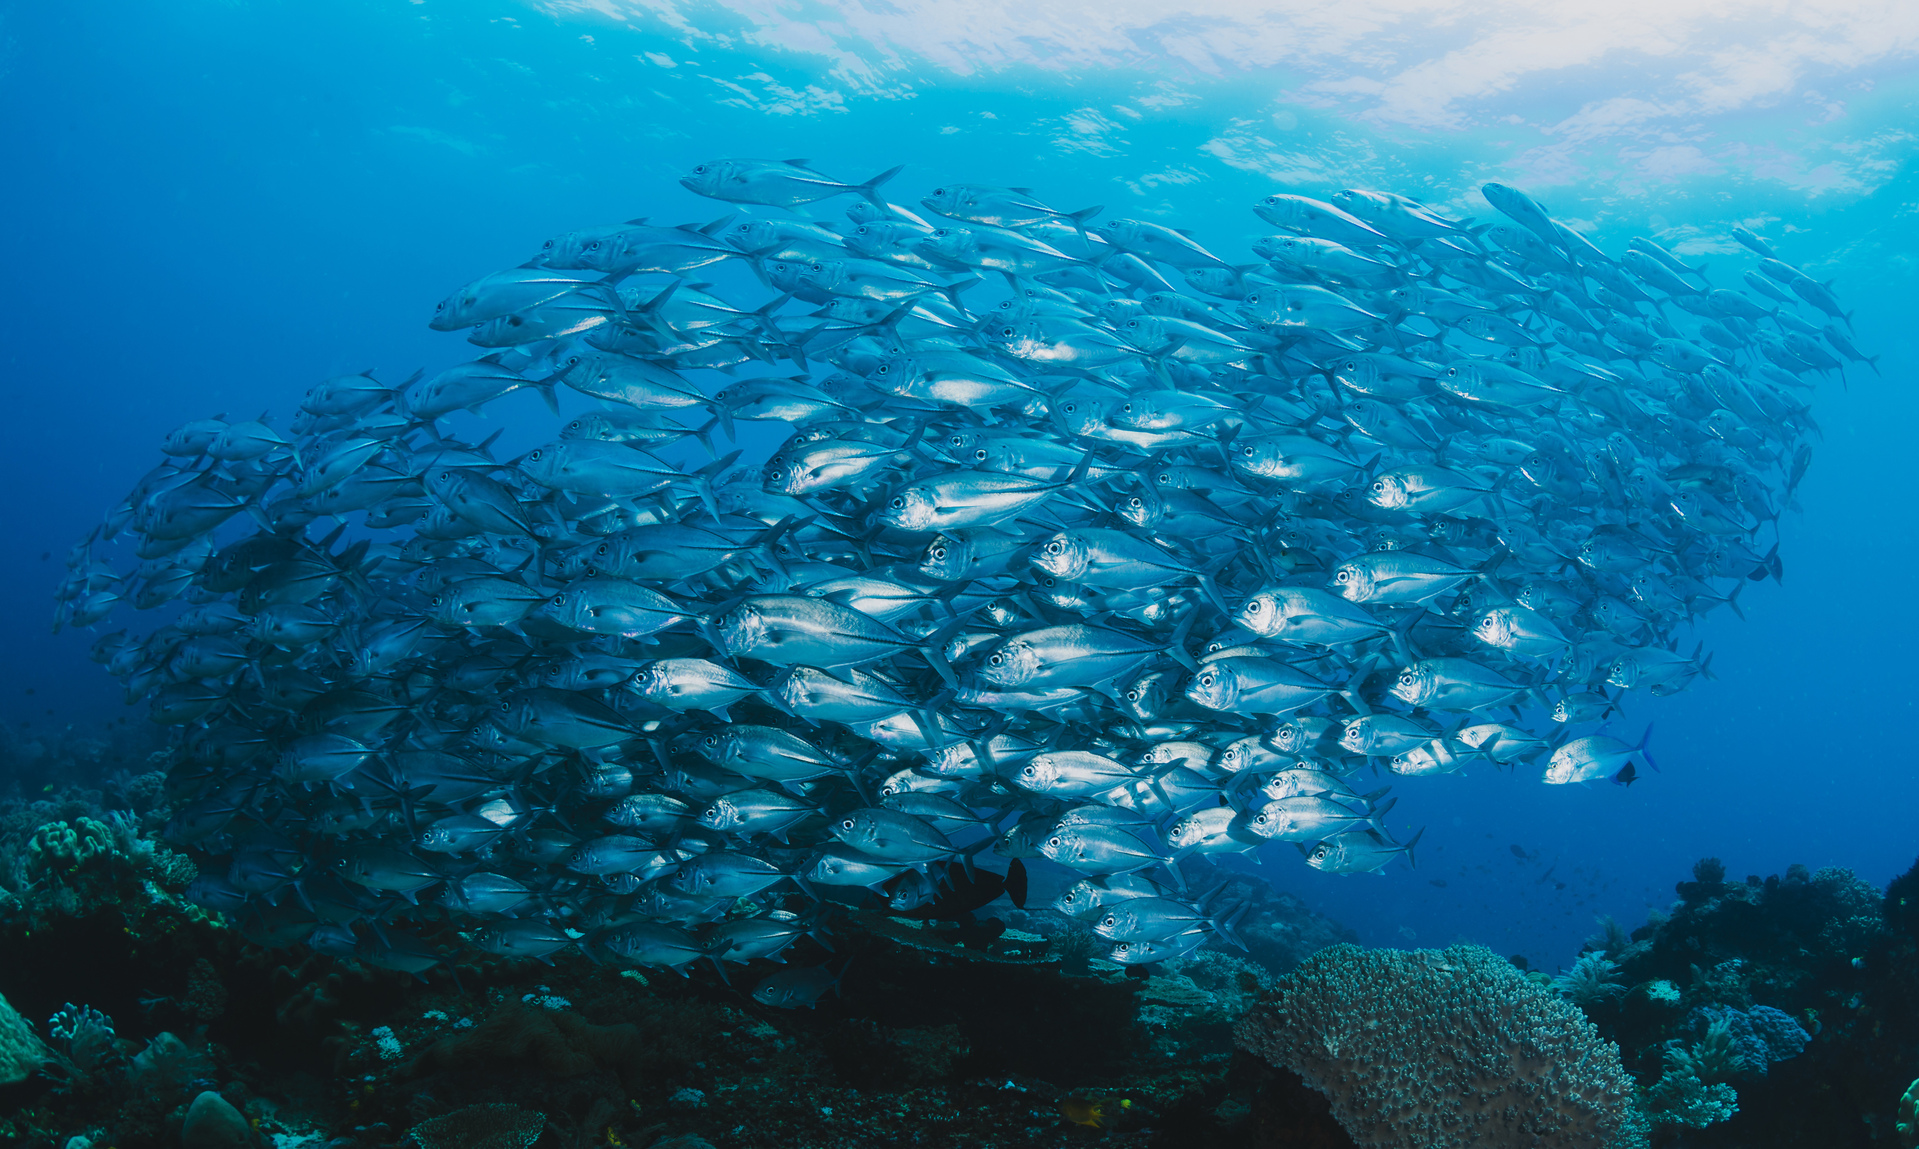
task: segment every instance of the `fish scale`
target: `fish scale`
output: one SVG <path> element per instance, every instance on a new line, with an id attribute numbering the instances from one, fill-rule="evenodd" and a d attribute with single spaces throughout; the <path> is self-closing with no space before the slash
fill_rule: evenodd
<path id="1" fill-rule="evenodd" d="M 752 213 L 699 227 L 599 224 L 554 237 L 530 263 L 477 279 L 448 298 L 428 325 L 514 348 L 389 386 L 372 371 L 320 383 L 289 427 L 197 419 L 165 437 L 162 464 L 75 553 L 56 597 L 63 626 L 185 598 L 191 609 L 147 635 L 102 638 L 93 655 L 181 741 L 174 836 L 213 874 L 196 895 L 261 936 L 357 947 L 302 922 L 279 888 L 307 870 L 399 922 L 453 917 L 481 951 L 541 958 L 572 945 L 651 967 L 772 958 L 807 934 L 860 927 L 816 886 L 866 887 L 917 915 L 939 914 L 960 855 L 1047 859 L 1088 876 L 1053 904 L 1073 917 L 1138 898 L 1110 956 L 1129 965 L 1182 955 L 1209 938 L 1215 914 L 1148 879 L 1287 840 L 1323 872 L 1366 873 L 1412 851 L 1385 833 L 1391 799 L 1347 780 L 1362 761 L 1469 786 L 1469 765 L 1541 769 L 1546 783 L 1635 779 L 1646 750 L 1599 734 L 1551 740 L 1533 729 L 1603 720 L 1628 694 L 1665 695 L 1708 673 L 1705 653 L 1680 654 L 1679 628 L 1780 568 L 1774 522 L 1806 471 L 1814 425 L 1802 392 L 1861 353 L 1830 290 L 1771 254 L 1733 291 L 1644 238 L 1616 260 L 1519 190 L 1488 184 L 1489 227 L 1382 190 L 1264 197 L 1251 259 L 1236 265 L 1177 228 L 1049 207 L 1035 191 L 952 183 L 921 199 L 925 218 L 881 198 L 898 169 L 852 184 L 799 161 L 715 160 L 680 181 L 710 199 L 782 209 L 851 197 L 850 227 Z M 437 422 L 531 388 L 557 408 L 560 383 L 574 408 L 511 460 Z M 811 1004 L 833 981 L 815 966 L 756 995 L 771 1005 Z M 750 422 L 774 426 L 781 445 L 699 462 Z M 235 829 L 269 817 L 291 837 L 269 856 Z M 387 963 L 430 960 L 413 940 Z"/>

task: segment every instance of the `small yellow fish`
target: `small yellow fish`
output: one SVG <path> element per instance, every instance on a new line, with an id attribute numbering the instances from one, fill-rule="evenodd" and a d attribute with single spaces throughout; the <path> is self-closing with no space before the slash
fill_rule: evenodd
<path id="1" fill-rule="evenodd" d="M 1071 1122 L 1101 1129 L 1107 1105 L 1116 1105 L 1119 1110 L 1129 1109 L 1132 1101 L 1126 1098 L 1095 1098 L 1069 1097 L 1061 1100 L 1059 1108 L 1062 1114 Z"/>

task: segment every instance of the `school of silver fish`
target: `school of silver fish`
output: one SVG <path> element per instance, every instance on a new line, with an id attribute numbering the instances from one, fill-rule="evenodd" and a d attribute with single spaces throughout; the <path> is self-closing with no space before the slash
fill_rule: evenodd
<path id="1" fill-rule="evenodd" d="M 1232 934 L 1234 908 L 1206 895 L 1205 860 L 1289 842 L 1323 872 L 1374 872 L 1413 847 L 1387 834 L 1384 778 L 1525 765 L 1551 783 L 1634 780 L 1647 749 L 1594 729 L 1632 693 L 1671 694 L 1708 670 L 1676 631 L 1779 570 L 1776 521 L 1809 466 L 1812 387 L 1861 355 L 1832 291 L 1738 229 L 1761 262 L 1729 288 L 1645 238 L 1615 259 L 1512 187 L 1484 186 L 1499 222 L 1474 225 L 1393 193 L 1272 194 L 1252 209 L 1273 231 L 1235 264 L 1163 224 L 1054 209 L 1027 190 L 949 183 L 906 209 L 881 194 L 894 172 L 850 185 L 796 161 L 720 160 L 681 181 L 737 213 L 702 227 L 629 222 L 555 236 L 525 265 L 481 277 L 440 302 L 430 324 L 489 350 L 481 358 L 394 385 L 360 373 L 313 387 L 289 426 L 206 418 L 167 436 L 164 457 L 70 559 L 58 624 L 93 627 L 121 602 L 175 612 L 150 634 L 99 637 L 92 655 L 179 735 L 169 835 L 203 860 L 192 894 L 267 945 L 300 944 L 415 973 L 454 958 L 418 929 L 447 921 L 480 950 L 539 958 L 577 945 L 602 960 L 663 967 L 772 958 L 859 905 L 958 921 L 1014 880 L 981 885 L 976 855 L 1046 859 L 1081 876 L 1051 907 L 1090 923 L 1121 964 L 1155 963 Z M 545 399 L 556 421 L 518 454 L 458 438 L 455 419 L 522 390 Z M 818 968 L 762 983 L 763 1003 L 812 1004 L 835 980 Z M 798 209 L 854 196 L 840 223 Z M 108 550 L 130 545 L 138 567 L 118 573 Z"/>

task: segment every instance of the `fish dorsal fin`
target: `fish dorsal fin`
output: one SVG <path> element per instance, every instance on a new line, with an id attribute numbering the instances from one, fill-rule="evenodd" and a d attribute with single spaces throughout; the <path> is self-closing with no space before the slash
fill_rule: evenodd
<path id="1" fill-rule="evenodd" d="M 810 169 L 811 160 L 803 158 L 782 160 L 782 162 L 791 166 Z"/>
<path id="2" fill-rule="evenodd" d="M 1034 194 L 1034 189 L 1021 187 L 1012 187 L 1007 189 L 1021 195 L 1030 195 Z"/>

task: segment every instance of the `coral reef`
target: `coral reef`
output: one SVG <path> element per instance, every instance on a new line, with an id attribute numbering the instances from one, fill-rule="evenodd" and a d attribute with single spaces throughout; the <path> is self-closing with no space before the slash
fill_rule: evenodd
<path id="1" fill-rule="evenodd" d="M 138 776 L 116 776 L 106 790 L 69 790 L 52 799 L 0 801 L 0 928 L 40 929 L 61 918 L 82 918 L 110 908 L 137 919 L 153 909 L 168 913 L 183 906 L 180 896 L 199 872 L 190 859 L 159 841 L 157 831 L 165 818 L 161 771 Z"/>
<path id="2" fill-rule="evenodd" d="M 1579 964 L 1611 962 L 1615 981 L 1627 991 L 1572 996 L 1606 1037 L 1619 1043 L 1624 1064 L 1641 1084 L 1640 1099 L 1654 1146 L 1754 1149 L 1811 1145 L 1861 1148 L 1890 1141 L 1897 1126 L 1896 1103 L 1919 1058 L 1919 952 L 1918 869 L 1880 891 L 1845 870 L 1792 866 L 1782 875 L 1730 879 L 1723 861 L 1708 857 L 1676 889 L 1678 900 L 1622 940 L 1616 927 L 1591 938 Z"/>
<path id="3" fill-rule="evenodd" d="M 1292 1070 L 1329 1098 L 1333 1113 L 1360 1146 L 1441 1149 L 1451 1146 L 1607 1146 L 1625 1129 L 1632 1093 L 1614 1046 L 1602 1040 L 1583 1014 L 1556 999 L 1506 961 L 1481 947 L 1455 946 L 1442 951 L 1366 950 L 1343 944 L 1320 952 L 1279 982 L 1273 997 L 1246 1015 L 1237 1028 L 1239 1042 L 1274 1063 Z"/>
<path id="4" fill-rule="evenodd" d="M 177 1149 L 194 1099 L 212 1091 L 277 1149 L 376 1149 L 422 1145 L 442 1128 L 468 1145 L 494 1105 L 542 1115 L 541 1146 L 852 1147 L 890 1141 L 928 1146 L 1052 1146 L 1091 1136 L 1124 1146 L 1343 1144 L 1276 1140 L 1274 1130 L 1314 1129 L 1310 1090 L 1277 1088 L 1278 1073 L 1233 1047 L 1232 1026 L 1280 970 L 1350 932 L 1254 882 L 1230 893 L 1250 903 L 1242 924 L 1253 954 L 1205 949 L 1137 977 L 1101 959 L 1085 926 L 1048 912 L 1004 911 L 1014 948 L 983 949 L 923 926 L 835 932 L 831 952 L 808 938 L 784 955 L 790 968 L 825 963 L 851 974 L 817 1010 L 765 1009 L 749 992 L 776 965 L 688 967 L 689 977 L 599 966 L 572 951 L 545 963 L 480 955 L 415 976 L 344 956 L 271 946 L 275 921 L 234 920 L 182 897 L 145 863 L 170 814 L 163 791 L 134 781 L 0 803 L 0 861 L 25 860 L 37 835 L 87 880 L 35 885 L 0 909 L 6 954 L 0 985 L 25 1014 L 17 1030 L 44 1049 L 45 1067 L 13 1085 L 0 1108 L 0 1141 L 61 1149 L 74 1137 L 116 1149 Z M 1063 1103 L 1087 1096 L 1108 1101 L 1100 1129 L 1075 1124 Z M 408 926 L 434 937 L 426 915 Z"/>
<path id="5" fill-rule="evenodd" d="M 861 1149 L 874 1144 L 1022 1149 L 1100 1141 L 1120 1149 L 1351 1149 L 1358 1144 L 1446 1144 L 1480 1128 L 1487 1146 L 1522 1137 L 1528 1119 L 1551 1144 L 1733 1149 L 1914 1144 L 1919 1042 L 1919 878 L 1909 874 L 1881 893 L 1843 871 L 1793 868 L 1780 878 L 1733 880 L 1709 861 L 1678 887 L 1679 900 L 1632 932 L 1607 921 L 1559 978 L 1524 973 L 1480 950 L 1369 954 L 1345 943 L 1353 935 L 1286 896 L 1237 877 L 1221 897 L 1248 904 L 1239 926 L 1251 953 L 1211 948 L 1131 974 L 1105 961 L 1087 925 L 1047 911 L 994 910 L 1008 927 L 992 942 L 864 909 L 851 927 L 787 950 L 787 970 L 824 966 L 842 985 L 813 1010 L 766 1008 L 750 992 L 777 964 L 686 966 L 688 976 L 599 966 L 568 950 L 546 963 L 483 955 L 412 974 L 290 945 L 313 927 L 297 897 L 239 921 L 182 896 L 189 860 L 155 843 L 171 813 L 156 774 L 106 774 L 87 789 L 0 800 L 0 994 L 0 1140 L 27 1148 L 178 1149 L 197 1101 L 196 1139 L 216 1128 L 276 1149 L 435 1149 L 435 1145 L 671 1149 Z M 1330 1064 L 1391 1046 L 1426 1055 L 1379 1056 L 1366 1090 L 1405 1090 L 1411 1107 L 1354 1136 L 1346 1128 L 1364 1089 L 1340 1087 Z M 1615 1041 L 1638 1084 L 1635 1107 L 1601 1039 Z M 1287 1001 L 1327 1010 L 1324 1021 L 1281 1024 Z M 433 943 L 442 927 L 425 911 L 405 926 Z M 1427 1127 L 1451 1114 L 1462 1123 L 1437 1136 Z M 1235 1048 L 1235 1026 L 1263 1055 Z M 1421 1007 L 1392 1012 L 1393 993 Z M 1298 1062 L 1267 1060 L 1283 1044 Z"/>

